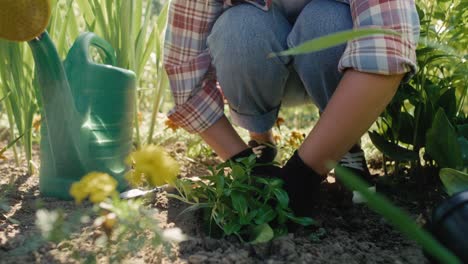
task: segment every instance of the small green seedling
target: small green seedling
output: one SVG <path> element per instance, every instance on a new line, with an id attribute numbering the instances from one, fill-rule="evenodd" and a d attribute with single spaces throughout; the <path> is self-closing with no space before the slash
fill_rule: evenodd
<path id="1" fill-rule="evenodd" d="M 308 226 L 316 223 L 310 218 L 296 217 L 288 206 L 289 202 L 288 194 L 282 189 L 283 181 L 276 178 L 268 179 L 252 175 L 252 169 L 256 166 L 263 166 L 255 163 L 255 156 L 242 159 L 238 162 L 229 161 L 210 168 L 211 175 L 200 177 L 200 180 L 182 179 L 177 181 L 175 185 L 180 195 L 168 195 L 191 205 L 185 212 L 204 208 L 209 226 L 217 226 L 225 236 L 235 235 L 242 241 L 257 243 L 267 242 L 277 236 L 287 233 L 287 222 L 291 221 L 304 226 Z"/>

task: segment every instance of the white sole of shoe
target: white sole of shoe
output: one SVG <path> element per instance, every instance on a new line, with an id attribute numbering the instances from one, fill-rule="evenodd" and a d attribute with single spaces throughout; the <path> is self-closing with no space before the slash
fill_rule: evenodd
<path id="1" fill-rule="evenodd" d="M 366 199 L 361 195 L 362 194 L 356 191 L 353 191 L 353 195 L 352 202 L 355 204 L 361 204 L 366 203 Z M 372 186 L 368 188 L 368 190 L 374 193 L 376 192 L 376 187 L 374 186 Z"/>

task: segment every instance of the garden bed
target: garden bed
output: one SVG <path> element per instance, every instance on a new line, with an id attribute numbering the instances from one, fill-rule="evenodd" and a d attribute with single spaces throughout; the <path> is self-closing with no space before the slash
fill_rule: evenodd
<path id="1" fill-rule="evenodd" d="M 180 212 L 187 206 L 176 200 L 166 198 L 164 192 L 147 197 L 146 206 L 157 209 L 155 217 L 162 228 L 179 227 L 190 239 L 172 247 L 169 255 L 160 249 L 146 248 L 127 261 L 130 263 L 317 263 L 422 263 L 426 261 L 420 247 L 403 237 L 389 225 L 382 217 L 371 211 L 365 205 L 355 205 L 351 207 L 342 207 L 329 202 L 322 202 L 318 208 L 316 219 L 320 224 L 320 228 L 311 229 L 297 228 L 288 235 L 264 244 L 254 245 L 239 242 L 237 238 L 231 237 L 220 239 L 207 237 L 199 212 L 192 212 L 180 215 Z M 88 256 L 92 256 L 98 231 L 90 225 L 82 227 L 81 231 L 74 234 L 71 239 L 57 244 L 49 243 L 38 246 L 33 243 L 39 235 L 35 224 L 37 208 L 55 209 L 60 208 L 69 215 L 78 209 L 89 205 L 78 206 L 71 202 L 41 197 L 38 188 L 38 175 L 27 175 L 27 168 L 18 168 L 10 158 L 9 161 L 0 161 L 0 191 L 6 195 L 3 202 L 10 206 L 9 211 L 3 210 L 0 216 L 0 263 L 57 263 L 84 262 Z M 385 188 L 389 197 L 397 204 L 408 210 L 419 222 L 424 222 L 433 205 L 441 197 L 437 193 L 427 190 L 419 192 L 411 191 L 411 183 L 401 183 L 391 188 Z M 200 161 L 184 158 L 183 149 L 172 148 L 182 165 L 182 174 L 185 178 L 203 175 L 206 171 L 207 166 L 216 162 L 216 158 Z M 106 256 L 98 256 L 98 262 L 106 262 Z"/>

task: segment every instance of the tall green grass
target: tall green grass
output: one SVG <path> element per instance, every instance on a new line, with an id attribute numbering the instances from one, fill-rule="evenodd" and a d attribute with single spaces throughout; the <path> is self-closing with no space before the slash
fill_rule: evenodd
<path id="1" fill-rule="evenodd" d="M 18 43 L 0 40 L 0 98 L 4 98 L 1 102 L 5 110 L 9 125 L 10 133 L 14 139 L 11 141 L 20 143 L 28 163 L 29 172 L 31 173 L 33 168 L 31 162 L 32 158 L 33 130 L 32 128 L 34 115 L 39 112 L 41 106 L 40 97 L 38 91 L 39 87 L 35 77 L 35 69 L 33 57 L 27 43 Z M 62 1 L 52 0 L 52 17 L 48 29 L 49 33 L 55 41 L 56 46 L 62 58 L 66 55 L 66 52 L 72 41 L 77 36 L 79 31 L 73 8 L 72 7 L 73 0 L 64 0 Z M 20 155 L 17 144 L 8 144 L 13 150 L 16 162 L 20 164 Z"/>
<path id="2" fill-rule="evenodd" d="M 77 3 L 84 15 L 85 22 L 89 31 L 92 31 L 106 39 L 114 48 L 117 54 L 118 66 L 129 69 L 135 72 L 137 78 L 138 92 L 135 103 L 138 110 L 144 105 L 143 101 L 148 97 L 148 89 L 142 86 L 142 77 L 145 71 L 145 66 L 149 63 L 152 54 L 156 54 L 155 69 L 154 73 L 150 77 L 153 88 L 152 121 L 149 127 L 154 127 L 155 113 L 157 113 L 161 104 L 163 89 L 167 88 L 167 83 L 161 63 L 163 34 L 167 18 L 167 3 L 158 18 L 153 17 L 152 1 L 138 0 L 129 1 L 125 0 L 76 0 Z M 135 138 L 137 147 L 141 145 L 141 136 L 138 119 L 138 112 L 135 113 Z M 150 129 L 147 142 L 151 142 L 154 130 Z"/>
<path id="3" fill-rule="evenodd" d="M 23 44 L 14 43 L 5 41 L 0 41 L 0 98 L 4 98 L 1 103 L 3 104 L 8 119 L 10 134 L 12 138 L 21 139 L 20 141 L 24 147 L 24 152 L 27 160 L 29 161 L 33 158 L 31 149 L 32 143 L 31 130 L 33 117 L 38 108 L 35 89 L 33 82 L 34 69 L 31 63 L 32 59 L 31 55 L 28 51 L 27 47 Z M 16 161 L 19 165 L 20 159 L 16 143 L 11 145 Z M 32 168 L 29 164 L 30 172 Z M 14 142 L 19 140 L 13 140 Z"/>

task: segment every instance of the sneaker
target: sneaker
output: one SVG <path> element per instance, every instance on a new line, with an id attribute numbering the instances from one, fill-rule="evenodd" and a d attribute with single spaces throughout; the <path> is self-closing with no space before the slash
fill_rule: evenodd
<path id="1" fill-rule="evenodd" d="M 348 169 L 365 181 L 370 185 L 369 190 L 376 193 L 376 188 L 374 179 L 376 178 L 370 174 L 367 164 L 364 152 L 360 146 L 357 144 L 352 147 L 350 151 L 344 155 L 342 159 L 339 161 L 339 165 Z M 352 201 L 356 204 L 364 203 L 365 199 L 357 192 L 353 191 Z"/>

